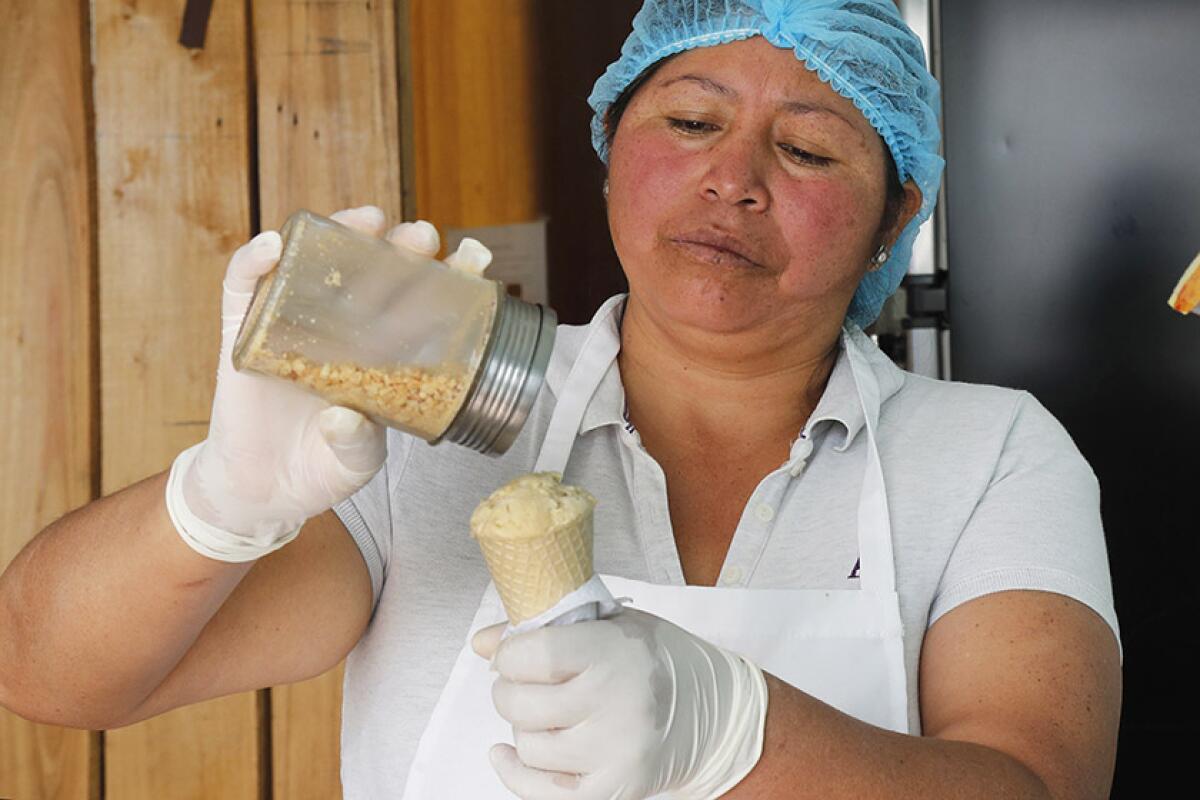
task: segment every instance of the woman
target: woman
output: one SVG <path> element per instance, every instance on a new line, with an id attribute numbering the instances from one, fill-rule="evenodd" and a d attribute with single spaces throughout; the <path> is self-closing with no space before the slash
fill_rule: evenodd
<path id="1" fill-rule="evenodd" d="M 1102 797 L 1109 791 L 1119 707 L 1119 655 L 1094 477 L 1062 428 L 1027 394 L 924 380 L 898 371 L 861 332 L 905 272 L 917 226 L 931 214 L 938 183 L 936 87 L 923 66 L 919 44 L 887 0 L 648 0 L 623 51 L 594 91 L 596 149 L 608 164 L 609 223 L 631 293 L 606 302 L 589 326 L 561 328 L 544 389 L 520 438 L 500 460 L 411 440 L 371 424 L 274 381 L 233 373 L 227 354 L 255 280 L 278 259 L 279 237 L 265 233 L 235 254 L 226 278 L 224 347 L 209 439 L 181 455 L 172 471 L 75 513 L 40 534 L 0 583 L 11 651 L 43 665 L 37 676 L 6 659 L 1 700 L 29 716 L 69 724 L 117 726 L 212 696 L 307 678 L 348 657 L 342 776 L 348 797 L 505 797 L 541 798 L 746 797 Z M 493 488 L 530 469 L 555 469 L 597 495 L 596 568 L 636 605 L 603 620 L 499 639 L 500 608 L 466 524 L 473 506 Z M 422 223 L 388 233 L 398 245 L 435 253 L 436 234 Z M 382 235 L 383 215 L 367 207 L 338 215 L 346 223 Z M 82 623 L 61 610 L 81 602 L 114 610 Z M 92 669 L 83 678 L 60 664 L 63 652 L 86 653 Z M 137 597 L 138 625 L 116 624 L 119 599 Z M 74 714 L 56 711 L 65 690 L 77 705 Z"/>

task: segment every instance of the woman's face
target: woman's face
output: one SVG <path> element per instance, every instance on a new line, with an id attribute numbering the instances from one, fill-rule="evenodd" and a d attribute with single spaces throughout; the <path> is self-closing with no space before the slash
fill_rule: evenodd
<path id="1" fill-rule="evenodd" d="M 685 52 L 665 64 L 632 98 L 615 134 L 610 155 L 608 217 L 615 247 L 635 296 L 664 322 L 693 326 L 710 332 L 731 333 L 820 316 L 839 323 L 877 245 L 886 199 L 885 144 L 856 108 L 803 66 L 792 53 L 758 38 Z"/>

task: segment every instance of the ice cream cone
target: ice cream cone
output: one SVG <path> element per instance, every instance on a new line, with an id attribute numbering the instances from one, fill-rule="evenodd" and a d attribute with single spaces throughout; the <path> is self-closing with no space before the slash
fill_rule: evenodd
<path id="1" fill-rule="evenodd" d="M 478 541 L 511 623 L 515 625 L 539 615 L 588 581 L 593 576 L 593 510 L 596 500 L 583 489 L 563 485 L 557 473 L 525 474 L 496 491 L 477 507 L 471 518 L 471 533 Z"/>
<path id="2" fill-rule="evenodd" d="M 1193 261 L 1180 279 L 1169 300 L 1170 305 L 1182 314 L 1195 313 L 1200 306 L 1200 254 Z"/>

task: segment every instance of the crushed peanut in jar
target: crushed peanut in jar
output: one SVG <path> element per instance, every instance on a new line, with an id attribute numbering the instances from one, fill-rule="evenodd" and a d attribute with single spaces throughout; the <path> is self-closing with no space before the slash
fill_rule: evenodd
<path id="1" fill-rule="evenodd" d="M 331 403 L 344 406 L 387 421 L 429 439 L 439 436 L 448 428 L 465 399 L 470 384 L 465 370 L 449 368 L 435 369 L 412 366 L 388 368 L 366 367 L 351 363 L 323 364 L 295 354 L 278 355 L 260 350 L 254 359 L 254 368 L 302 384 L 315 391 Z"/>

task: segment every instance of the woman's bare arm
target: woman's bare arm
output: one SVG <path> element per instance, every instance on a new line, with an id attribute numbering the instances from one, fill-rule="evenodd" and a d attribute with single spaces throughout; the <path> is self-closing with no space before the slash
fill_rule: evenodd
<path id="1" fill-rule="evenodd" d="M 770 698 L 763 758 L 728 798 L 982 798 L 1028 798 L 1032 800 L 1097 800 L 1108 797 L 1113 776 L 1121 693 L 1121 678 L 1117 642 L 1101 618 L 1082 604 L 1059 595 L 1027 590 L 988 595 L 960 606 L 942 617 L 927 633 L 923 647 L 920 678 L 923 738 L 888 732 L 848 716 L 773 677 L 768 678 Z"/>
<path id="2" fill-rule="evenodd" d="M 338 662 L 363 632 L 370 610 L 370 584 L 365 564 L 342 524 L 330 511 L 309 521 L 296 541 L 253 564 L 227 564 L 196 554 L 179 537 L 165 510 L 165 472 L 66 515 L 37 535 L 0 576 L 0 704 L 31 720 L 94 730 L 119 726 L 178 706 L 241 690 L 304 679 Z"/>

